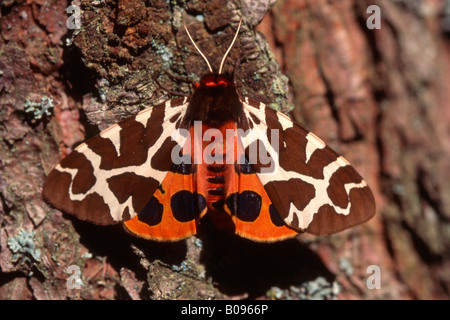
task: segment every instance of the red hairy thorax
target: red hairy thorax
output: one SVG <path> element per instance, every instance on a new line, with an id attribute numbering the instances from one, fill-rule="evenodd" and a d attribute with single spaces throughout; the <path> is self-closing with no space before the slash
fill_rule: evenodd
<path id="1" fill-rule="evenodd" d="M 195 89 L 193 94 L 189 100 L 189 103 L 184 120 L 185 127 L 189 128 L 195 121 L 200 121 L 213 127 L 219 127 L 229 121 L 238 122 L 242 115 L 242 105 L 236 88 L 230 75 L 214 73 L 208 73 L 201 78 L 199 82 L 194 85 Z"/>
<path id="2" fill-rule="evenodd" d="M 198 82 L 194 84 L 195 88 L 204 87 L 227 87 L 231 85 L 232 85 L 232 83 L 228 77 L 220 74 L 208 74 L 201 79 L 200 83 L 198 83 Z"/>

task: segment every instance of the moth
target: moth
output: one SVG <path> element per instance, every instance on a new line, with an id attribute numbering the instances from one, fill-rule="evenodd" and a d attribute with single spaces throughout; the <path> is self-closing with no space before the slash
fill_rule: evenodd
<path id="1" fill-rule="evenodd" d="M 195 234 L 199 223 L 208 215 L 218 229 L 229 228 L 241 237 L 261 242 L 275 242 L 306 232 L 317 235 L 329 235 L 365 222 L 375 214 L 374 198 L 366 182 L 345 159 L 330 148 L 318 137 L 295 123 L 287 116 L 270 108 L 264 104 L 239 94 L 231 76 L 222 72 L 225 59 L 236 41 L 241 25 L 241 21 L 230 46 L 224 55 L 218 72 L 214 72 L 206 57 L 197 46 L 185 26 L 186 31 L 192 43 L 206 62 L 210 71 L 195 86 L 192 96 L 175 99 L 143 110 L 134 116 L 115 124 L 76 148 L 49 173 L 43 188 L 43 197 L 55 207 L 86 221 L 99 225 L 123 223 L 124 228 L 135 236 L 158 241 L 177 241 Z"/>

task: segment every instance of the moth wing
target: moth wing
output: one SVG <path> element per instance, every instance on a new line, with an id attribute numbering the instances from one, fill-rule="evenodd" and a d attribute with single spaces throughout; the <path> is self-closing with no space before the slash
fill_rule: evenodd
<path id="1" fill-rule="evenodd" d="M 180 240 L 188 237 L 196 233 L 199 218 L 206 212 L 206 200 L 204 196 L 195 192 L 194 178 L 195 170 L 195 166 L 177 165 L 172 165 L 171 169 L 144 208 L 132 219 L 124 222 L 125 229 L 135 235 L 147 239 L 155 240 L 174 241 Z"/>
<path id="2" fill-rule="evenodd" d="M 238 138 L 239 134 L 236 134 L 237 124 L 234 123 L 226 129 L 234 132 L 233 136 L 227 136 L 223 150 L 227 164 L 222 175 L 224 185 L 223 198 L 217 202 L 212 204 L 212 207 L 218 207 L 218 211 L 212 212 L 210 216 L 218 228 L 234 228 L 235 233 L 240 236 L 254 241 L 265 242 L 272 242 L 295 236 L 299 233 L 288 227 L 276 212 L 261 182 L 253 169 L 249 164 L 245 156 L 243 147 Z M 207 180 L 207 176 L 200 176 L 199 180 Z M 226 215 L 221 214 L 222 208 Z"/>
<path id="3" fill-rule="evenodd" d="M 235 165 L 235 171 L 226 191 L 224 208 L 226 212 L 232 216 L 235 227 L 235 233 L 242 237 L 255 241 L 264 242 L 273 242 L 289 238 L 298 235 L 298 231 L 289 228 L 277 213 L 264 187 L 253 169 L 247 162 Z"/>
<path id="4" fill-rule="evenodd" d="M 73 215 L 80 219 L 101 225 L 108 225 L 131 219 L 141 212 L 150 200 L 158 187 L 163 181 L 171 167 L 171 151 L 177 143 L 183 145 L 184 141 L 172 141 L 171 133 L 179 127 L 187 106 L 186 98 L 168 101 L 160 105 L 146 109 L 134 116 L 124 120 L 108 128 L 79 146 L 59 163 L 49 174 L 44 184 L 43 193 L 44 198 L 55 207 Z"/>
<path id="5" fill-rule="evenodd" d="M 285 115 L 270 108 L 259 102 L 246 98 L 243 102 L 245 118 L 241 125 L 245 130 L 252 129 L 254 134 L 244 135 L 242 139 L 246 154 L 250 155 L 249 160 L 264 188 L 278 213 L 287 225 L 301 232 L 305 231 L 318 235 L 325 235 L 332 234 L 362 223 L 370 219 L 375 213 L 375 202 L 371 191 L 366 182 L 346 160 L 331 149 L 325 143 L 312 133 L 307 131 L 292 121 Z M 257 157 L 252 157 L 252 147 L 259 152 Z M 269 161 L 259 155 L 266 155 Z"/>

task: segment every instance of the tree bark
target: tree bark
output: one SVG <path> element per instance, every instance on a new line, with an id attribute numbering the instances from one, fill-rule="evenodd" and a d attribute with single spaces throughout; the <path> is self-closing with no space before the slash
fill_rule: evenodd
<path id="1" fill-rule="evenodd" d="M 450 138 L 450 94 L 447 89 L 450 77 L 448 10 L 444 1 L 425 0 L 418 2 L 352 0 L 330 1 L 322 0 L 210 1 L 120 0 L 63 2 L 52 0 L 16 1 L 1 1 L 0 81 L 0 299 L 217 299 L 221 298 L 332 299 L 447 299 L 450 294 Z M 300 236 L 294 239 L 271 244 L 255 243 L 219 232 L 207 223 L 202 223 L 198 235 L 176 243 L 160 243 L 132 238 L 119 226 L 101 227 L 82 222 L 47 205 L 41 195 L 44 178 L 56 163 L 79 143 L 124 118 L 180 94 L 191 94 L 193 84 L 208 69 L 203 60 L 194 50 L 183 28 L 184 21 L 197 43 L 216 69 L 233 36 L 240 17 L 245 17 L 239 38 L 227 61 L 226 71 L 234 71 L 239 92 L 287 113 L 348 159 L 368 182 L 374 192 L 377 204 L 377 215 L 368 223 L 329 237 Z M 65 12 L 69 5 L 81 9 L 81 29 L 68 30 L 67 21 L 75 14 Z M 380 9 L 380 29 L 370 29 L 367 23 L 374 11 L 366 12 L 372 4 Z M 380 289 L 373 288 L 377 269 L 380 273 Z"/>

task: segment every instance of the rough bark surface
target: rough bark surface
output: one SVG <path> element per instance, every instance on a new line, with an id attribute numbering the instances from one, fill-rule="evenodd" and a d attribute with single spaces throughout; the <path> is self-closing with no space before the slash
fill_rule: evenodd
<path id="1" fill-rule="evenodd" d="M 0 3 L 0 299 L 221 299 L 225 298 L 306 299 L 445 299 L 450 297 L 450 95 L 449 9 L 444 1 L 295 0 L 225 1 L 106 0 L 102 1 L 11 0 Z M 82 222 L 47 205 L 40 194 L 46 176 L 53 166 L 77 144 L 123 118 L 181 93 L 189 94 L 193 84 L 208 68 L 194 50 L 182 26 L 186 23 L 200 47 L 217 67 L 242 15 L 244 19 L 242 31 L 226 65 L 226 70 L 236 70 L 237 85 L 242 93 L 286 112 L 319 136 L 351 162 L 370 184 L 377 200 L 377 216 L 367 224 L 329 237 L 300 236 L 296 239 L 270 244 L 255 243 L 218 232 L 211 225 L 203 224 L 198 236 L 176 243 L 159 243 L 131 238 L 120 226 L 101 227 Z M 369 5 L 377 5 L 381 10 L 381 29 L 370 30 L 366 25 Z M 81 30 L 69 30 L 66 24 L 71 15 L 65 10 L 70 4 L 81 8 Z M 381 273 L 381 288 L 372 290 L 366 286 L 374 281 L 369 266 L 378 266 Z"/>

